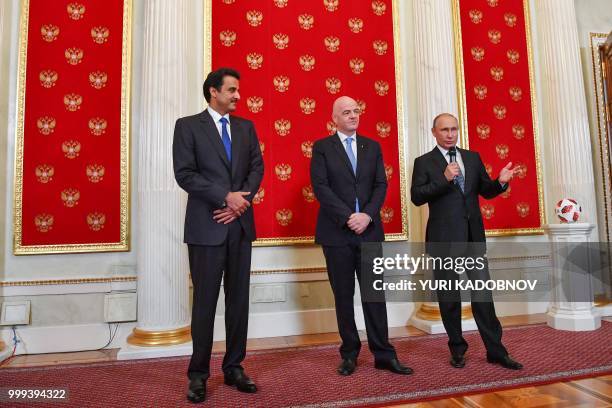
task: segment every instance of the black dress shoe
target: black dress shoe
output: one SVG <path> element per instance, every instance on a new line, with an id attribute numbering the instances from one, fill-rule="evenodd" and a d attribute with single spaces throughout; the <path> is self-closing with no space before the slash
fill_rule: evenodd
<path id="1" fill-rule="evenodd" d="M 357 365 L 356 360 L 348 358 L 344 359 L 343 358 L 337 369 L 337 372 L 341 375 L 346 376 L 350 375 L 355 371 L 356 365 Z"/>
<path id="2" fill-rule="evenodd" d="M 206 395 L 206 385 L 205 381 L 201 378 L 196 378 L 189 381 L 189 389 L 187 395 L 188 400 L 193 403 L 200 403 L 205 401 Z"/>
<path id="3" fill-rule="evenodd" d="M 503 367 L 508 369 L 519 370 L 523 368 L 523 365 L 518 362 L 514 360 L 508 355 L 498 358 L 494 358 L 487 355 L 487 362 L 494 364 L 499 364 Z"/>
<path id="4" fill-rule="evenodd" d="M 238 391 L 248 393 L 254 393 L 258 390 L 255 384 L 244 372 L 242 368 L 235 368 L 224 374 L 224 382 L 226 385 L 233 386 L 235 385 Z"/>
<path id="5" fill-rule="evenodd" d="M 465 365 L 466 360 L 465 359 L 464 355 L 451 355 L 450 363 L 452 367 L 459 368 L 463 368 Z"/>
<path id="6" fill-rule="evenodd" d="M 393 359 L 385 361 L 375 361 L 375 369 L 381 369 L 388 370 L 392 372 L 397 374 L 408 375 L 413 373 L 413 370 L 409 367 L 402 365 L 397 358 L 393 358 Z"/>

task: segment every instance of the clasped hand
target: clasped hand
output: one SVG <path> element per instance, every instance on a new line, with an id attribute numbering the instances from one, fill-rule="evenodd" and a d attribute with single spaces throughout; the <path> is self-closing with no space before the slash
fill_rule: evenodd
<path id="1" fill-rule="evenodd" d="M 362 234 L 370 223 L 370 218 L 368 214 L 358 212 L 360 213 L 352 213 L 347 222 L 348 227 L 354 232 L 358 235 Z"/>
<path id="2" fill-rule="evenodd" d="M 242 215 L 251 205 L 249 201 L 244 198 L 244 196 L 248 196 L 251 192 L 229 192 L 225 198 L 226 207 L 213 211 L 213 218 L 217 223 L 228 224 L 232 222 Z"/>

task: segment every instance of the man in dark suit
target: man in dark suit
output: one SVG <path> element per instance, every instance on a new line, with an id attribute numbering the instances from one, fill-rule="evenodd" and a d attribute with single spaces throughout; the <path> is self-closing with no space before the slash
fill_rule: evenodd
<path id="1" fill-rule="evenodd" d="M 236 386 L 242 392 L 256 392 L 256 386 L 244 372 L 240 362 L 245 358 L 249 307 L 249 286 L 252 242 L 255 238 L 253 210 L 250 204 L 260 185 L 263 175 L 263 160 L 253 122 L 231 115 L 239 99 L 239 73 L 231 69 L 222 68 L 210 73 L 205 80 L 203 89 L 208 108 L 199 114 L 178 119 L 175 128 L 173 146 L 173 162 L 176 181 L 188 194 L 185 222 L 184 242 L 188 244 L 189 259 L 193 290 L 193 302 L 191 332 L 193 341 L 193 354 L 188 368 L 189 384 L 188 400 L 201 403 L 205 399 L 212 345 L 215 313 L 222 276 L 225 298 L 226 351 L 222 366 L 225 384 Z"/>
<path id="2" fill-rule="evenodd" d="M 377 302 L 366 301 L 366 290 L 361 271 L 362 242 L 384 242 L 384 234 L 379 213 L 384 201 L 387 185 L 381 149 L 378 143 L 356 133 L 359 123 L 360 110 L 356 101 L 344 95 L 334 102 L 332 118 L 337 128 L 337 133 L 314 143 L 310 172 L 313 189 L 320 205 L 316 228 L 315 242 L 322 245 L 331 286 L 334 294 L 338 327 L 342 342 L 340 352 L 342 360 L 337 370 L 340 375 L 351 375 L 356 367 L 361 344 L 354 319 L 353 299 L 355 287 L 355 271 L 360 284 L 362 302 L 369 347 L 375 358 L 375 367 L 400 374 L 411 374 L 413 370 L 399 363 L 393 346 L 389 342 L 385 299 Z M 365 276 L 369 271 L 363 271 Z"/>
<path id="3" fill-rule="evenodd" d="M 427 250 L 430 255 L 440 257 L 463 255 L 483 256 L 486 250 L 484 225 L 479 207 L 479 196 L 490 199 L 505 191 L 514 173 L 511 162 L 501 169 L 497 180 L 490 179 L 478 153 L 456 147 L 458 135 L 458 121 L 453 115 L 445 113 L 434 118 L 432 132 L 438 144 L 433 150 L 415 159 L 411 190 L 411 201 L 418 206 L 427 203 L 429 207 L 429 217 L 426 229 Z M 479 293 L 472 292 L 472 311 L 487 352 L 487 360 L 510 369 L 519 369 L 523 366 L 511 358 L 501 341 L 502 327 L 496 315 L 490 291 L 483 291 Z M 465 355 L 468 345 L 462 335 L 460 294 L 458 290 L 437 291 L 443 324 L 449 337 L 450 362 L 453 367 L 462 368 L 465 364 Z M 483 268 L 466 271 L 470 280 L 490 280 L 486 260 Z M 454 270 L 434 269 L 434 277 L 438 280 L 454 280 L 459 277 Z M 463 248 L 463 253 L 457 253 L 457 248 Z"/>

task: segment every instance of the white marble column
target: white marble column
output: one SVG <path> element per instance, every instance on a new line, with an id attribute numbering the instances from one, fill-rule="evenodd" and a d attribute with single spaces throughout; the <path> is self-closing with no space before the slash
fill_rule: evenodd
<path id="1" fill-rule="evenodd" d="M 138 260 L 138 323 L 128 340 L 129 346 L 121 350 L 119 358 L 134 358 L 167 355 L 191 354 L 191 345 L 176 346 L 190 341 L 189 273 L 186 246 L 182 243 L 186 195 L 175 182 L 172 164 L 172 152 L 173 130 L 176 119 L 198 111 L 198 97 L 201 87 L 199 76 L 193 76 L 193 59 L 202 53 L 195 47 L 194 28 L 198 14 L 196 2 L 189 0 L 172 1 L 160 0 L 147 0 L 144 4 L 144 15 L 142 64 L 134 72 L 141 77 L 140 88 L 135 91 L 140 94 L 139 131 L 133 138 L 138 147 L 137 222 L 139 240 L 136 244 Z"/>
<path id="2" fill-rule="evenodd" d="M 581 60 L 574 0 L 536 0 L 537 16 L 537 26 L 542 78 L 543 78 L 541 99 L 543 107 L 543 139 L 547 155 L 548 170 L 546 184 L 549 200 L 547 207 L 549 212 L 548 219 L 554 219 L 554 206 L 557 201 L 566 197 L 575 199 L 581 204 L 583 212 L 580 221 L 596 223 L 597 219 L 592 152 Z M 596 227 L 591 236 L 598 237 Z"/>
<path id="3" fill-rule="evenodd" d="M 563 198 L 573 198 L 583 207 L 580 222 L 593 223 L 596 227 L 588 230 L 590 234 L 587 239 L 598 240 L 596 199 L 592 152 L 578 34 L 574 0 L 536 0 L 537 18 L 541 71 L 547 78 L 542 84 L 543 126 L 543 137 L 548 171 L 545 175 L 548 198 L 548 211 L 554 211 L 555 203 Z M 548 230 L 551 241 L 556 239 L 554 230 Z M 592 259 L 594 269 L 598 269 L 599 259 Z M 548 213 L 548 219 L 558 221 L 553 213 Z M 558 310 L 552 302 L 550 310 Z"/>
<path id="4" fill-rule="evenodd" d="M 8 54 L 4 51 L 8 48 L 6 42 L 6 35 L 5 30 L 7 25 L 5 20 L 9 14 L 7 8 L 11 5 L 6 1 L 0 1 L 0 59 L 0 73 L 2 78 L 8 78 L 8 72 L 5 72 L 4 56 Z M 10 353 L 3 340 L 0 337 L 0 361 L 7 357 Z M 3 123 L 6 118 L 6 114 L 4 110 L 6 106 L 5 102 L 0 102 L 0 109 L 3 109 L 0 113 L 0 123 Z M 8 81 L 3 81 L 4 82 L 0 87 L 0 98 L 5 95 L 4 87 L 6 86 Z M 0 194 L 0 199 L 3 203 L 6 202 L 6 196 L 4 192 Z M 0 213 L 4 214 L 5 207 L 4 204 L 0 204 Z M 0 142 L 0 147 L 5 150 L 5 143 Z M 0 158 L 4 158 L 6 157 L 4 152 L 0 152 Z M 0 228 L 0 233 L 4 235 L 4 228 Z M 3 258 L 0 254 L 0 260 L 4 261 Z M 0 242 L 4 242 L 4 240 L 0 238 Z"/>
<path id="5" fill-rule="evenodd" d="M 431 132 L 433 118 L 437 115 L 445 112 L 450 113 L 458 117 L 458 106 L 453 33 L 453 25 L 451 1 L 447 0 L 412 0 L 414 20 L 415 40 L 414 46 L 416 65 L 416 87 L 418 118 L 418 131 L 416 136 L 419 142 L 419 152 L 415 156 L 419 156 L 431 150 L 435 145 L 435 140 Z M 416 327 L 429 333 L 440 333 L 445 331 L 443 327 L 437 302 L 425 302 L 411 319 L 411 323 Z M 473 318 L 462 322 L 464 330 L 472 330 L 476 328 Z M 423 206 L 420 212 L 423 229 L 428 216 L 427 207 Z M 470 316 L 469 310 L 465 310 L 461 313 L 465 316 Z M 424 240 L 424 232 L 420 238 Z"/>

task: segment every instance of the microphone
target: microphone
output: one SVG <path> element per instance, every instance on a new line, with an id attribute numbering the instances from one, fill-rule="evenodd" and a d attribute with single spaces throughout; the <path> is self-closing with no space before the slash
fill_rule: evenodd
<path id="1" fill-rule="evenodd" d="M 448 151 L 450 160 L 450 163 L 452 163 L 456 161 L 456 148 L 455 146 L 451 146 Z"/>

